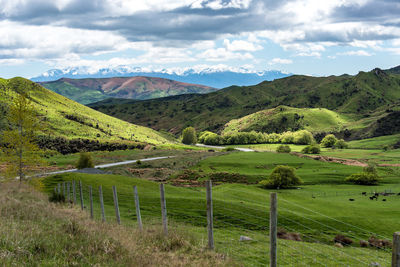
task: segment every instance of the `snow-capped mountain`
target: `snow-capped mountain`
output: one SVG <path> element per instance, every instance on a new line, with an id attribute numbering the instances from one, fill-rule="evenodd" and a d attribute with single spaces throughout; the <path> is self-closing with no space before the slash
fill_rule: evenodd
<path id="1" fill-rule="evenodd" d="M 292 75 L 291 74 L 276 70 L 260 71 L 259 72 L 243 68 L 231 68 L 224 66 L 201 67 L 187 68 L 164 69 L 154 70 L 138 67 L 120 66 L 109 68 L 94 69 L 85 65 L 84 67 L 74 67 L 62 69 L 52 69 L 36 77 L 30 79 L 35 82 L 54 81 L 63 78 L 71 78 L 75 79 L 84 78 L 99 78 L 122 77 L 143 76 L 165 78 L 181 82 L 189 83 L 200 84 L 216 88 L 222 88 L 234 85 L 244 86 L 257 84 L 266 80 L 272 80 L 285 77 Z"/>

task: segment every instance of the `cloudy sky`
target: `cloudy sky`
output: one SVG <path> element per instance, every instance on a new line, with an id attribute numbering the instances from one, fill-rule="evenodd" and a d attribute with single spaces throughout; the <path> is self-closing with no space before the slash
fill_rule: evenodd
<path id="1" fill-rule="evenodd" d="M 354 74 L 361 70 L 369 70 L 375 67 L 386 68 L 400 65 L 400 0 L 394 0 L 243 0 L 38 0 L 0 0 L 0 77 L 20 76 L 29 77 L 38 75 L 49 69 L 88 66 L 94 71 L 100 68 L 124 65 L 154 69 L 164 68 L 174 70 L 180 70 L 191 67 L 198 69 L 215 66 L 222 68 L 261 70 L 277 69 L 300 74 L 325 75 L 347 73 Z"/>

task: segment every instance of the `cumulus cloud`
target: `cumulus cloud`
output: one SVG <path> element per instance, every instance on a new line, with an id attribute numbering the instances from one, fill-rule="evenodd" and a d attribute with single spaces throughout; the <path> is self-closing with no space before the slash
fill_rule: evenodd
<path id="1" fill-rule="evenodd" d="M 218 48 L 214 49 L 209 49 L 198 55 L 198 59 L 203 59 L 207 61 L 220 61 L 239 60 L 246 60 L 253 59 L 253 56 L 249 53 L 241 53 L 229 51 L 228 49 L 224 48 Z"/>
<path id="2" fill-rule="evenodd" d="M 209 61 L 256 60 L 254 53 L 263 49 L 263 41 L 268 40 L 280 45 L 284 50 L 293 52 L 293 56 L 306 56 L 321 57 L 329 46 L 353 46 L 363 50 L 370 49 L 382 49 L 382 42 L 393 40 L 393 45 L 385 50 L 397 54 L 400 37 L 400 6 L 396 0 L 332 0 L 328 1 L 312 0 L 157 0 L 93 0 L 89 1 L 73 0 L 0 0 L 0 48 L 0 59 L 56 59 L 63 57 L 90 55 L 133 49 L 141 51 L 142 55 L 135 58 L 139 62 L 147 62 L 153 60 L 160 63 L 202 60 Z M 222 47 L 215 44 L 223 39 Z M 242 36 L 249 36 L 246 41 Z"/>
<path id="3" fill-rule="evenodd" d="M 364 50 L 358 50 L 356 51 L 349 51 L 345 52 L 337 53 L 337 55 L 341 55 L 358 56 L 370 56 L 374 55 Z"/>
<path id="4" fill-rule="evenodd" d="M 288 59 L 276 58 L 274 58 L 268 62 L 269 65 L 282 64 L 292 64 L 293 62 L 292 60 Z"/>

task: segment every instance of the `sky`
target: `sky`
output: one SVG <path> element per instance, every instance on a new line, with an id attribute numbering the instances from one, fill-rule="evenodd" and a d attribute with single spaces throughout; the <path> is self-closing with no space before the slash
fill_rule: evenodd
<path id="1" fill-rule="evenodd" d="M 16 76 L 33 77 L 53 68 L 89 67 L 92 72 L 102 68 L 111 68 L 124 65 L 152 70 L 165 69 L 178 72 L 190 68 L 198 70 L 209 68 L 258 71 L 267 70 L 280 70 L 292 73 L 321 76 L 359 73 L 358 71 L 367 71 L 377 67 L 385 69 L 400 65 L 400 0 L 394 0 L 225 0 L 17 0 L 0 0 L 0 77 L 8 78 Z"/>

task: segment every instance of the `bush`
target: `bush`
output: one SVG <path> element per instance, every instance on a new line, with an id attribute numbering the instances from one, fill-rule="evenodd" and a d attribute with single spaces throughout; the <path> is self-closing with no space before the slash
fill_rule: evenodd
<path id="1" fill-rule="evenodd" d="M 302 130 L 298 131 L 293 134 L 294 136 L 294 138 L 293 143 L 296 144 L 303 145 L 307 145 L 311 144 L 315 141 L 312 134 L 309 131 L 305 130 Z"/>
<path id="2" fill-rule="evenodd" d="M 90 153 L 86 152 L 81 152 L 80 155 L 80 157 L 77 163 L 76 168 L 79 169 L 90 168 L 94 168 L 94 165 L 92 157 Z"/>
<path id="3" fill-rule="evenodd" d="M 220 145 L 224 143 L 223 140 L 223 138 L 217 134 L 213 133 L 208 135 L 207 136 L 204 140 L 204 144 L 209 145 Z"/>
<path id="4" fill-rule="evenodd" d="M 283 166 L 281 165 L 274 168 L 274 169 L 267 180 L 260 181 L 260 185 L 265 188 L 287 188 L 293 186 L 299 185 L 303 183 L 301 179 L 295 173 L 295 169 L 291 167 L 287 166 Z"/>
<path id="5" fill-rule="evenodd" d="M 376 185 L 379 183 L 380 179 L 375 173 L 364 172 L 360 173 L 352 174 L 345 179 L 346 182 L 351 182 L 355 184 L 364 185 Z"/>
<path id="6" fill-rule="evenodd" d="M 348 144 L 342 139 L 340 139 L 336 141 L 334 145 L 334 148 L 342 149 L 346 149 L 348 148 Z"/>
<path id="7" fill-rule="evenodd" d="M 289 131 L 287 132 L 282 133 L 281 137 L 280 142 L 286 144 L 290 144 L 294 143 L 294 133 Z"/>
<path id="8" fill-rule="evenodd" d="M 319 154 L 321 150 L 320 151 L 320 146 L 318 145 L 309 145 L 305 147 L 304 147 L 302 151 L 302 153 L 307 154 Z"/>
<path id="9" fill-rule="evenodd" d="M 281 145 L 277 147 L 276 152 L 281 153 L 290 153 L 291 151 L 291 150 L 290 146 L 286 145 Z"/>
<path id="10" fill-rule="evenodd" d="M 234 151 L 236 150 L 232 147 L 227 147 L 223 149 L 223 151 L 230 152 L 230 151 Z"/>
<path id="11" fill-rule="evenodd" d="M 371 173 L 377 175 L 377 170 L 375 165 L 371 163 L 369 163 L 368 166 L 364 167 L 363 170 L 363 171 L 367 173 Z"/>
<path id="12" fill-rule="evenodd" d="M 327 135 L 322 139 L 321 144 L 322 147 L 333 147 L 337 141 L 336 137 L 332 134 L 328 134 L 330 135 Z"/>
<path id="13" fill-rule="evenodd" d="M 208 131 L 204 131 L 199 134 L 198 142 L 203 144 L 205 143 L 205 139 L 210 135 L 215 135 L 215 133 Z"/>
<path id="14" fill-rule="evenodd" d="M 197 137 L 195 129 L 192 127 L 187 127 L 187 128 L 183 130 L 182 135 L 182 143 L 190 145 L 191 144 L 196 144 L 197 140 Z"/>

